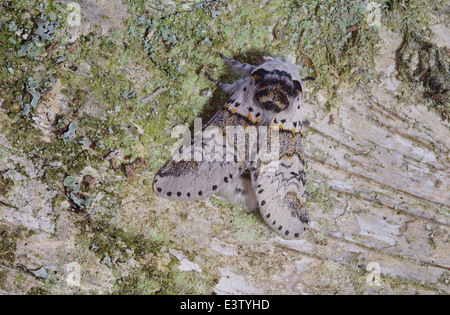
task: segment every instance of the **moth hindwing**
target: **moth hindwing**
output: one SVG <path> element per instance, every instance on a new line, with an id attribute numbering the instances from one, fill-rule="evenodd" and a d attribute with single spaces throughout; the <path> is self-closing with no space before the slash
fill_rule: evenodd
<path id="1" fill-rule="evenodd" d="M 309 220 L 305 205 L 305 177 L 300 109 L 303 91 L 301 81 L 298 75 L 299 67 L 282 59 L 266 57 L 261 65 L 257 66 L 238 62 L 220 55 L 236 74 L 242 77 L 232 84 L 222 83 L 210 78 L 229 94 L 231 99 L 192 137 L 187 137 L 182 146 L 164 166 L 157 173 L 154 180 L 154 190 L 159 196 L 174 200 L 197 200 L 219 193 L 238 200 L 250 207 L 259 207 L 261 214 L 268 225 L 285 238 L 298 238 L 306 229 Z"/>

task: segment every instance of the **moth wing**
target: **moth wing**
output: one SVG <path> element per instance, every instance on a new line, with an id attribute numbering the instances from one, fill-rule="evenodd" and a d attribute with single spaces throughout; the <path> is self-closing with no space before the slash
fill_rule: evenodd
<path id="1" fill-rule="evenodd" d="M 295 120 L 295 115 L 291 117 L 279 114 L 269 129 L 267 136 L 270 141 L 271 146 L 271 151 L 275 151 L 276 155 L 270 155 L 264 158 L 259 151 L 259 158 L 256 166 L 251 169 L 253 187 L 259 206 L 261 214 L 268 225 L 274 230 L 285 238 L 294 239 L 299 237 L 307 228 L 309 218 L 306 209 L 306 200 L 305 196 L 306 186 L 306 181 L 304 155 L 304 150 L 302 141 L 301 122 Z"/>
<path id="2" fill-rule="evenodd" d="M 222 190 L 240 176 L 240 175 L 247 167 L 245 160 L 231 159 L 227 159 L 226 152 L 230 146 L 225 146 L 227 130 L 227 126 L 239 126 L 244 128 L 257 125 L 258 121 L 252 119 L 241 99 L 236 97 L 231 99 L 202 129 L 201 144 L 197 148 L 191 146 L 192 151 L 188 159 L 182 159 L 183 152 L 181 150 L 159 170 L 155 176 L 153 187 L 155 192 L 160 196 L 168 199 L 177 200 L 196 200 L 205 198 Z M 212 130 L 221 135 L 215 135 L 210 138 L 205 137 L 204 133 Z M 200 158 L 196 158 L 195 150 L 200 149 Z M 207 151 L 214 147 L 213 154 L 206 155 Z M 237 151 L 242 149 L 233 145 L 232 147 Z M 237 91 L 234 95 L 240 95 L 242 91 Z M 192 145 L 195 140 L 195 136 L 191 143 Z"/>

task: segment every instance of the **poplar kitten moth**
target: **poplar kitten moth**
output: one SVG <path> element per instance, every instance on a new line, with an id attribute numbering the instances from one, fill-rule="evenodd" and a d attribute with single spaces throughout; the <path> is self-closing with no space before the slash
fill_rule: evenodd
<path id="1" fill-rule="evenodd" d="M 266 223 L 275 231 L 287 239 L 297 239 L 307 228 L 309 218 L 306 209 L 306 179 L 301 115 L 300 110 L 303 94 L 302 82 L 298 74 L 300 67 L 281 58 L 264 57 L 261 65 L 255 66 L 227 58 L 219 54 L 233 71 L 241 78 L 232 84 L 223 83 L 208 77 L 231 96 L 229 101 L 203 126 L 201 132 L 197 133 L 175 153 L 173 157 L 155 175 L 153 187 L 157 195 L 169 199 L 182 201 L 203 199 L 217 193 L 228 199 L 239 202 L 252 209 L 258 208 Z M 250 132 L 242 134 L 230 135 L 232 128 L 242 130 L 258 130 L 256 136 Z M 265 145 L 271 154 L 263 156 L 262 149 Z M 215 158 L 211 159 L 210 149 L 213 148 Z M 210 130 L 216 130 L 213 136 Z"/>

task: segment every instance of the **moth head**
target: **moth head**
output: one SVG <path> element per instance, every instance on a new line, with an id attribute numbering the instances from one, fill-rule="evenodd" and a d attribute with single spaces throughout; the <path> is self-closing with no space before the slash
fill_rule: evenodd
<path id="1" fill-rule="evenodd" d="M 298 66 L 297 66 L 279 58 L 265 57 L 265 62 L 254 70 L 251 75 L 255 83 L 256 87 L 254 98 L 256 103 L 265 110 L 272 111 L 277 113 L 289 109 L 291 104 L 298 100 L 303 91 L 301 81 L 298 75 Z"/>

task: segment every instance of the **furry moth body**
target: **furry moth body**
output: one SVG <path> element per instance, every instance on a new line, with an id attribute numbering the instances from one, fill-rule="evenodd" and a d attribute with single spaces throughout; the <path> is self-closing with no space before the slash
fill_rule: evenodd
<path id="1" fill-rule="evenodd" d="M 222 83 L 210 78 L 231 95 L 230 100 L 201 128 L 205 130 L 212 127 L 217 128 L 225 138 L 228 126 L 253 127 L 266 126 L 267 138 L 276 132 L 279 151 L 276 159 L 262 159 L 257 152 L 256 159 L 232 160 L 223 159 L 210 161 L 192 159 L 182 160 L 175 156 L 164 165 L 155 176 L 153 187 L 158 196 L 174 200 L 197 200 L 219 193 L 229 198 L 237 198 L 249 208 L 259 208 L 263 218 L 270 227 L 285 238 L 294 239 L 299 237 L 307 228 L 309 220 L 305 205 L 305 165 L 302 139 L 300 107 L 303 93 L 302 82 L 298 75 L 299 67 L 280 58 L 265 57 L 262 65 L 254 66 L 229 59 L 219 54 L 241 79 L 231 84 Z M 209 139 L 202 138 L 201 147 L 207 147 Z M 248 150 L 249 141 L 244 143 Z"/>

